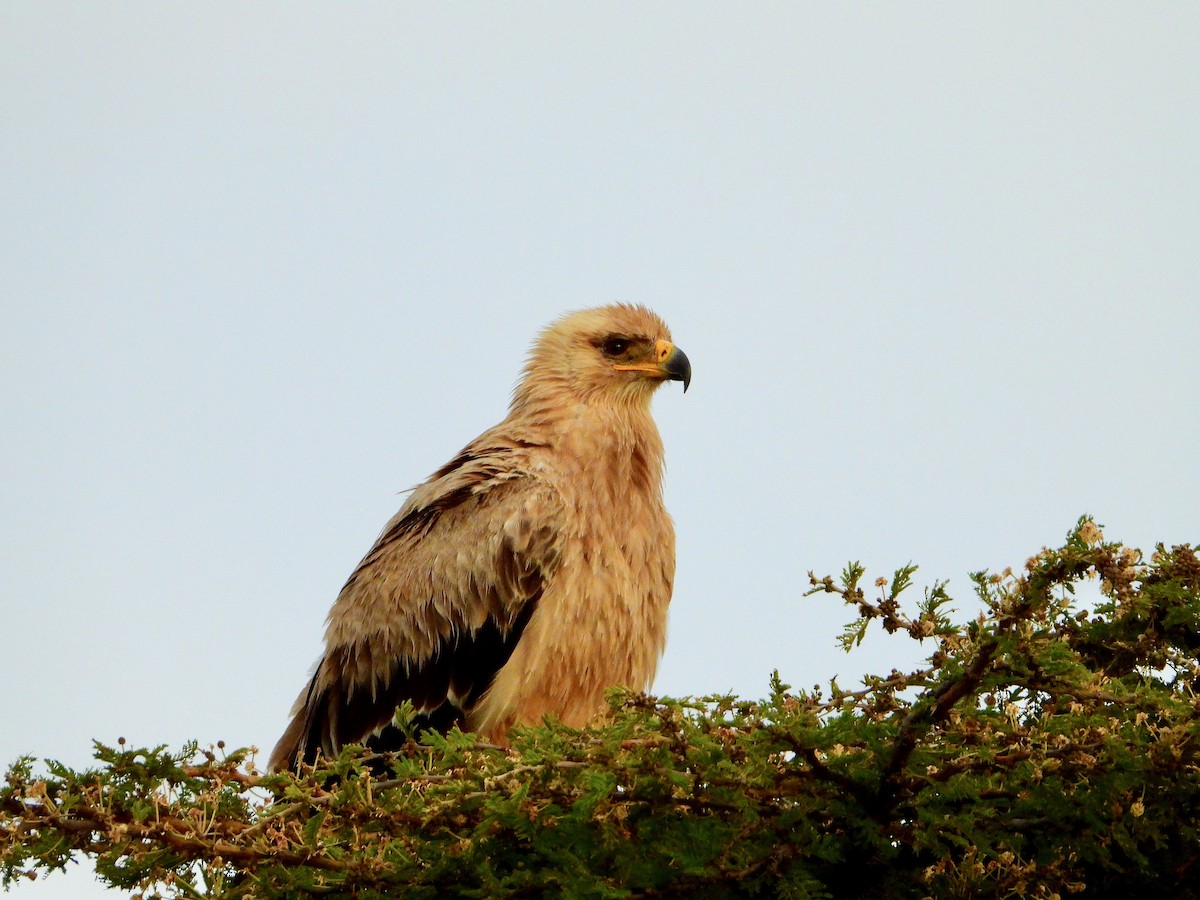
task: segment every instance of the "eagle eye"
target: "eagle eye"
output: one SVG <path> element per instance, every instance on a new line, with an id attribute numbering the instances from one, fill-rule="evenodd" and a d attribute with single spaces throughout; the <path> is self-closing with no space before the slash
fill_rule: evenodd
<path id="1" fill-rule="evenodd" d="M 628 350 L 630 343 L 628 339 L 617 337 L 609 337 L 604 342 L 602 346 L 603 351 L 607 356 L 614 357 L 622 355 Z"/>

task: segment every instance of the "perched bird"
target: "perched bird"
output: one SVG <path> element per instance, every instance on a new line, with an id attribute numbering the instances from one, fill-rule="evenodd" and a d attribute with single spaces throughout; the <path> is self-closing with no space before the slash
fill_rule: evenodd
<path id="1" fill-rule="evenodd" d="M 285 769 L 357 741 L 382 750 L 403 741 L 392 721 L 397 705 L 409 699 L 418 713 L 416 726 L 446 730 L 456 724 L 502 744 L 511 726 L 553 715 L 572 726 L 582 725 L 604 710 L 604 691 L 616 685 L 648 689 L 663 649 L 675 566 L 673 525 L 662 503 L 663 446 L 649 409 L 653 392 L 667 379 L 690 384 L 690 360 L 673 344 L 666 323 L 645 307 L 619 304 L 571 313 L 546 328 L 535 342 L 505 420 L 476 439 L 414 491 L 346 582 L 329 614 L 323 656 L 292 710 L 292 720 L 270 756 L 271 770 Z"/>

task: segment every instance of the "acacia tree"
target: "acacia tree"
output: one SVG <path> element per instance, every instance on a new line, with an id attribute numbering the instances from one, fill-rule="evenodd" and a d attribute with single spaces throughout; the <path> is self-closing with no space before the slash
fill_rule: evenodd
<path id="1" fill-rule="evenodd" d="M 1098 527 L 1085 517 L 1058 549 L 1039 551 L 1020 572 L 972 575 L 982 612 L 954 623 L 944 583 L 934 584 L 910 611 L 900 603 L 916 569 L 910 566 L 864 590 L 862 567 L 851 564 L 839 579 L 811 577 L 811 593 L 835 593 L 856 611 L 841 640 L 848 650 L 873 626 L 907 635 L 928 649 L 923 667 L 867 678 L 862 689 L 795 691 L 775 679 L 768 698 L 754 703 L 727 696 L 681 701 L 615 693 L 609 718 L 581 731 L 553 724 L 519 730 L 507 751 L 461 733 L 416 735 L 400 753 L 373 756 L 356 747 L 299 774 L 262 774 L 245 750 L 96 747 L 97 767 L 82 772 L 25 758 L 12 767 L 0 795 L 0 867 L 5 884 L 64 866 L 75 853 L 91 855 L 102 880 L 146 897 L 626 896 L 805 897 L 1197 896 L 1200 879 L 1200 562 L 1191 546 L 1159 547 L 1150 555 L 1104 540 Z M 1086 609 L 1074 589 L 1091 578 L 1100 588 Z"/>

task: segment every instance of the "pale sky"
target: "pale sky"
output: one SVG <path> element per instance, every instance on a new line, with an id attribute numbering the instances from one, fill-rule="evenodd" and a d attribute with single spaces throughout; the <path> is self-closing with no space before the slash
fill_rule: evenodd
<path id="1" fill-rule="evenodd" d="M 659 311 L 694 364 L 691 391 L 668 384 L 654 402 L 668 457 L 666 496 L 677 525 L 678 569 L 669 643 L 655 687 L 660 693 L 765 695 L 772 668 L 798 687 L 913 663 L 904 639 L 875 640 L 848 657 L 834 643 L 850 613 L 829 597 L 802 598 L 807 570 L 833 574 L 860 558 L 872 580 L 913 559 L 921 586 L 943 577 L 969 615 L 971 570 L 1016 566 L 1090 512 L 1111 536 L 1142 546 L 1200 541 L 1196 351 L 1200 320 L 1200 4 L 535 4 L 61 3 L 33 0 L 0 4 L 0 632 L 3 636 L 0 765 L 26 753 L 86 765 L 92 739 L 178 746 L 188 739 L 271 748 L 321 646 L 323 620 L 340 586 L 409 489 L 501 417 L 533 334 L 565 311 L 621 299 Z M 18 900 L 106 897 L 80 869 L 15 889 Z"/>

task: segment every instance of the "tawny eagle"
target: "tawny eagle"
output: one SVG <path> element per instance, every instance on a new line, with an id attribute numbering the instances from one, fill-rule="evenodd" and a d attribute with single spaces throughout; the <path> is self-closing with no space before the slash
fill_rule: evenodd
<path id="1" fill-rule="evenodd" d="M 651 395 L 667 379 L 690 383 L 690 364 L 661 319 L 645 307 L 621 304 L 575 312 L 548 326 L 536 340 L 505 420 L 476 439 L 414 491 L 346 582 L 329 615 L 323 656 L 292 710 L 292 720 L 271 755 L 270 769 L 279 770 L 358 741 L 383 750 L 401 739 L 392 722 L 397 705 L 409 699 L 418 713 L 417 726 L 447 730 L 455 724 L 501 744 L 513 724 L 537 722 L 549 714 L 578 727 L 603 712 L 605 690 L 616 685 L 648 689 L 662 652 L 675 566 L 674 531 L 662 499 L 663 446 L 650 412 Z"/>

